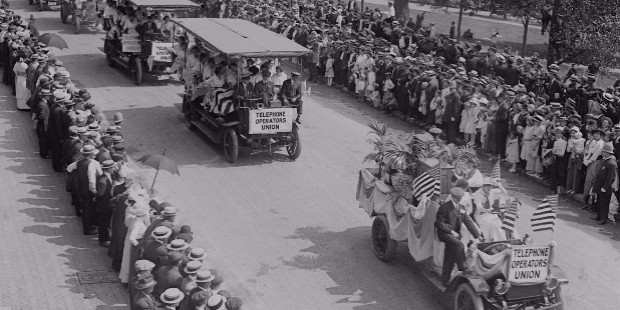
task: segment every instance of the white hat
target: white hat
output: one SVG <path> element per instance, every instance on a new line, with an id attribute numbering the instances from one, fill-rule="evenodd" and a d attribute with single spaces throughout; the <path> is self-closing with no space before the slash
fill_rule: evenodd
<path id="1" fill-rule="evenodd" d="M 225 309 L 225 305 L 224 305 L 226 301 L 225 297 L 222 296 L 218 294 L 214 294 L 208 299 L 207 304 L 208 308 L 213 310 L 224 309 Z"/>
<path id="2" fill-rule="evenodd" d="M 157 226 L 159 227 L 155 228 L 151 234 L 151 238 L 152 237 L 156 239 L 167 239 L 172 234 L 172 230 L 168 227 L 164 226 Z"/>
<path id="3" fill-rule="evenodd" d="M 160 295 L 160 299 L 163 303 L 168 304 L 176 304 L 183 300 L 184 296 L 184 293 L 177 288 L 169 288 Z"/>

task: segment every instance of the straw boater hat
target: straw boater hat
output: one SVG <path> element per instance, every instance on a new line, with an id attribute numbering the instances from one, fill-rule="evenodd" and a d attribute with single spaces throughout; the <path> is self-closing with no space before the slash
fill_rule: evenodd
<path id="1" fill-rule="evenodd" d="M 193 260 L 188 262 L 183 270 L 186 274 L 197 274 L 200 270 L 202 266 L 202 264 L 201 262 L 196 260 Z"/>
<path id="2" fill-rule="evenodd" d="M 188 256 L 189 259 L 192 260 L 204 260 L 207 256 L 204 249 L 202 248 L 192 248 Z"/>
<path id="3" fill-rule="evenodd" d="M 174 239 L 167 245 L 167 249 L 171 251 L 182 251 L 188 248 L 189 245 L 182 239 Z"/>
<path id="4" fill-rule="evenodd" d="M 224 309 L 224 304 L 226 301 L 224 297 L 218 294 L 214 294 L 208 299 L 207 303 L 207 307 L 212 310 L 215 310 Z"/>
<path id="5" fill-rule="evenodd" d="M 160 226 L 154 229 L 150 236 L 153 237 L 155 239 L 167 239 L 172 234 L 172 230 L 169 228 L 165 226 Z"/>
<path id="6" fill-rule="evenodd" d="M 180 290 L 177 288 L 168 288 L 160 295 L 160 299 L 162 303 L 169 304 L 176 304 L 182 301 L 184 297 L 184 293 Z"/>
<path id="7" fill-rule="evenodd" d="M 210 270 L 201 270 L 197 272 L 197 276 L 196 281 L 198 283 L 210 282 L 215 278 Z"/>
<path id="8" fill-rule="evenodd" d="M 99 153 L 98 149 L 97 149 L 92 145 L 88 144 L 88 145 L 83 146 L 80 151 L 83 155 L 99 154 L 97 153 Z"/>

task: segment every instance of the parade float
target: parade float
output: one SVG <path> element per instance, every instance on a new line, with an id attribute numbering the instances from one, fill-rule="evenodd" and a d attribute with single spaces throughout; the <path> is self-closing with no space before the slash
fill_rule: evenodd
<path id="1" fill-rule="evenodd" d="M 375 255 L 381 260 L 387 262 L 395 255 L 398 242 L 405 242 L 411 255 L 426 278 L 443 292 L 454 292 L 454 309 L 564 309 L 561 287 L 568 282 L 564 272 L 553 263 L 555 243 L 535 244 L 529 234 L 520 239 L 514 224 L 510 230 L 502 226 L 502 220 L 511 216 L 509 210 L 519 204 L 518 199 L 509 199 L 499 180 L 483 177 L 484 186 L 491 183 L 496 190 L 488 193 L 491 204 L 488 211 L 475 218 L 478 226 L 491 225 L 485 229 L 479 226 L 485 240 L 481 242 L 474 240 L 464 227 L 461 232 L 461 239 L 467 252 L 467 266 L 471 272 L 464 273 L 453 270 L 449 283 L 444 283 L 440 280 L 445 246 L 437 237 L 435 226 L 437 209 L 446 199 L 452 186 L 461 178 L 470 178 L 477 173 L 477 157 L 475 151 L 467 147 L 448 145 L 438 139 L 440 131 L 431 129 L 432 134 L 412 134 L 406 137 L 398 137 L 388 133 L 385 126 L 375 123 L 368 126 L 372 129 L 369 141 L 374 149 L 366 156 L 364 161 L 373 163 L 375 167 L 360 170 L 357 192 L 358 205 L 372 218 L 371 237 Z M 499 221 L 499 226 L 486 220 L 484 215 L 491 215 Z M 472 214 L 479 211 L 468 209 Z"/>

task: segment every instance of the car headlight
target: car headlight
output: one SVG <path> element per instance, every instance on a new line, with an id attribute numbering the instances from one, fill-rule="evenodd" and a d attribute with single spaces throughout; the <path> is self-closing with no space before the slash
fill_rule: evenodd
<path id="1" fill-rule="evenodd" d="M 511 286 L 510 283 L 505 281 L 501 279 L 496 279 L 494 285 L 494 292 L 498 295 L 503 295 L 507 293 Z"/>
<path id="2" fill-rule="evenodd" d="M 554 277 L 548 277 L 546 281 L 546 288 L 548 291 L 552 291 L 557 288 L 558 284 L 559 286 L 559 281 Z"/>

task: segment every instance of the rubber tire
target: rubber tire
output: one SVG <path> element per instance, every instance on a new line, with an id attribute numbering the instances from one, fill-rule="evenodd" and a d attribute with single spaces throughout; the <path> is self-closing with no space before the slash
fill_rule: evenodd
<path id="1" fill-rule="evenodd" d="M 375 256 L 381 260 L 385 262 L 390 261 L 392 257 L 396 254 L 397 246 L 397 242 L 394 240 L 389 238 L 389 225 L 387 220 L 384 215 L 379 215 L 374 218 L 371 230 L 371 235 L 373 246 Z M 377 234 L 386 235 L 388 239 L 385 246 L 385 249 L 382 249 L 377 238 Z"/>
<path id="2" fill-rule="evenodd" d="M 134 70 L 133 71 L 132 70 L 134 83 L 137 85 L 141 85 L 143 78 L 143 70 L 142 61 L 139 57 L 135 57 L 133 61 L 135 62 L 134 66 Z"/>
<path id="3" fill-rule="evenodd" d="M 81 17 L 76 17 L 75 20 L 75 34 L 79 34 L 80 33 L 81 21 Z"/>
<path id="4" fill-rule="evenodd" d="M 295 141 L 295 146 L 293 150 L 291 150 L 291 146 L 287 146 L 287 151 L 290 159 L 294 160 L 298 159 L 301 153 L 301 146 L 302 146 L 299 135 L 299 130 L 297 125 L 293 124 L 292 132 L 291 133 L 292 139 L 296 140 Z"/>
<path id="5" fill-rule="evenodd" d="M 226 158 L 230 163 L 234 163 L 237 160 L 239 151 L 239 144 L 238 137 L 234 129 L 235 128 L 228 127 L 224 132 L 222 143 L 224 154 Z M 230 150 L 228 150 L 227 143 L 227 139 L 230 139 Z"/>
<path id="6" fill-rule="evenodd" d="M 470 284 L 466 282 L 467 283 L 461 283 L 458 287 L 455 294 L 454 305 L 455 310 L 465 309 L 469 310 L 484 310 L 484 305 L 481 297 L 478 295 Z M 459 298 L 463 294 L 468 294 L 471 301 L 471 303 L 466 309 L 464 305 L 459 305 Z"/>
<path id="7" fill-rule="evenodd" d="M 561 304 L 555 307 L 549 309 L 558 310 L 563 310 L 565 309 L 564 305 L 564 301 L 562 293 L 562 290 L 560 285 L 558 285 L 558 286 L 554 291 L 555 296 L 557 301 L 555 302 L 560 302 Z"/>

